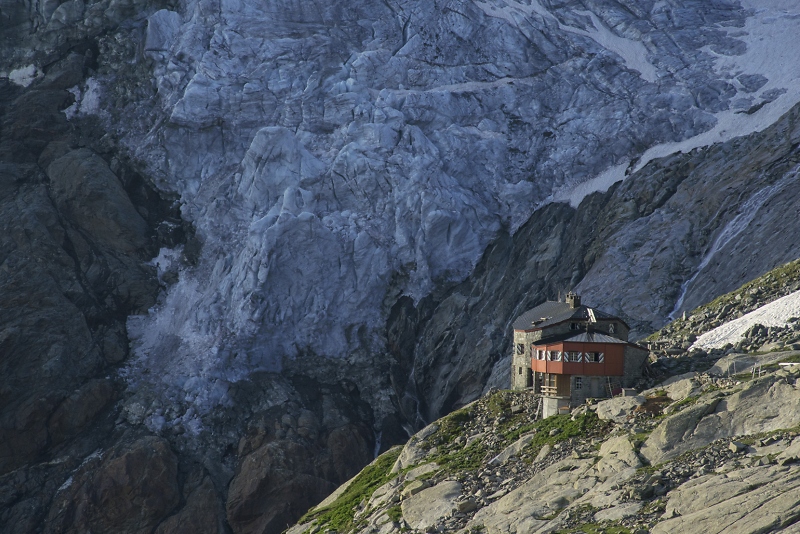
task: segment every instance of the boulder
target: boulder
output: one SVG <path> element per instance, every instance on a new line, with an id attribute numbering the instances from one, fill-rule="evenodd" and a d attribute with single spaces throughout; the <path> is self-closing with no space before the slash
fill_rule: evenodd
<path id="1" fill-rule="evenodd" d="M 754 366 L 763 365 L 767 365 L 783 360 L 792 354 L 779 353 L 760 354 L 741 354 L 735 353 L 729 354 L 719 359 L 707 372 L 713 376 L 730 376 L 737 374 L 751 372 Z"/>
<path id="2" fill-rule="evenodd" d="M 617 397 L 601 401 L 597 404 L 596 413 L 601 420 L 611 420 L 617 422 L 624 422 L 634 409 L 645 403 L 645 398 L 640 395 L 635 396 Z"/>
<path id="3" fill-rule="evenodd" d="M 596 482 L 596 478 L 586 476 L 594 460 L 581 460 L 567 459 L 556 463 L 539 472 L 526 482 L 496 501 L 480 509 L 468 524 L 467 529 L 483 526 L 490 532 L 533 532 L 547 524 L 546 520 L 542 519 L 564 508 L 585 494 Z M 576 486 L 577 481 L 584 482 Z"/>
<path id="4" fill-rule="evenodd" d="M 135 208 L 120 182 L 102 158 L 85 148 L 70 151 L 48 165 L 47 173 L 50 178 L 54 199 L 60 211 L 98 242 L 124 253 L 133 254 L 147 247 L 148 243 L 148 229 L 147 224 Z"/>
<path id="5" fill-rule="evenodd" d="M 599 476 L 604 479 L 612 476 L 618 479 L 623 472 L 637 469 L 643 465 L 633 446 L 627 436 L 616 436 L 605 441 L 601 446 L 599 452 L 600 458 L 594 467 Z"/>
<path id="6" fill-rule="evenodd" d="M 392 468 L 392 473 L 396 473 L 403 469 L 413 466 L 423 460 L 426 455 L 427 451 L 420 447 L 420 443 L 432 434 L 437 431 L 439 426 L 435 423 L 428 425 L 411 437 L 402 451 Z"/>
<path id="7" fill-rule="evenodd" d="M 458 511 L 464 513 L 468 513 L 474 511 L 478 508 L 478 505 L 474 498 L 469 498 L 459 502 L 457 506 Z M 492 495 L 488 498 L 492 499 Z M 503 495 L 499 495 L 498 498 L 501 496 Z"/>
<path id="8" fill-rule="evenodd" d="M 594 520 L 598 522 L 607 521 L 618 521 L 625 518 L 637 515 L 641 509 L 643 505 L 641 502 L 629 502 L 598 511 L 594 515 Z"/>
<path id="9" fill-rule="evenodd" d="M 532 442 L 536 435 L 535 431 L 530 433 L 526 434 L 507 447 L 499 454 L 490 460 L 489 464 L 495 466 L 500 465 L 506 462 L 511 458 L 515 456 Z"/>
<path id="10" fill-rule="evenodd" d="M 402 501 L 401 505 L 403 518 L 412 529 L 425 530 L 434 525 L 440 520 L 457 509 L 457 499 L 461 496 L 462 485 L 455 481 L 443 481 L 436 485 L 423 490 Z"/>
<path id="11" fill-rule="evenodd" d="M 439 469 L 438 463 L 431 462 L 419 466 L 408 471 L 405 476 L 405 481 L 411 481 L 421 476 L 435 471 Z"/>
<path id="12" fill-rule="evenodd" d="M 720 400 L 718 397 L 713 399 L 704 399 L 696 404 L 668 417 L 652 432 L 640 449 L 642 456 L 647 459 L 650 464 L 655 465 L 667 459 L 672 458 L 687 450 L 694 448 L 686 443 L 686 439 L 691 437 L 700 420 L 715 409 Z"/>
<path id="13" fill-rule="evenodd" d="M 685 378 L 674 382 L 664 387 L 668 397 L 675 402 L 683 400 L 696 393 L 699 389 L 699 385 L 694 378 Z"/>
<path id="14" fill-rule="evenodd" d="M 407 498 L 413 496 L 430 487 L 430 484 L 426 481 L 422 480 L 415 480 L 411 482 L 402 490 L 401 495 L 403 498 Z"/>
<path id="15" fill-rule="evenodd" d="M 539 451 L 534 461 L 538 463 L 542 461 L 548 456 L 552 449 L 551 445 L 547 444 L 545 444 Z"/>
<path id="16" fill-rule="evenodd" d="M 734 453 L 738 453 L 747 448 L 745 444 L 735 440 L 734 440 L 729 443 L 729 450 Z"/>
<path id="17" fill-rule="evenodd" d="M 784 450 L 777 455 L 776 459 L 779 463 L 783 465 L 788 463 L 792 463 L 796 462 L 800 460 L 800 438 L 795 438 L 789 446 Z"/>

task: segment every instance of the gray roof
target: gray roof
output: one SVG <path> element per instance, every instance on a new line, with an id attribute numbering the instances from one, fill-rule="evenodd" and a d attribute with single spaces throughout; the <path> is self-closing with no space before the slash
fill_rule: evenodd
<path id="1" fill-rule="evenodd" d="M 584 332 L 568 338 L 563 341 L 578 342 L 610 343 L 629 344 L 626 341 L 598 332 Z"/>
<path id="2" fill-rule="evenodd" d="M 547 301 L 542 304 L 524 313 L 514 321 L 513 326 L 514 330 L 529 330 L 545 328 L 554 324 L 569 320 L 584 321 L 589 321 L 589 309 L 593 312 L 596 320 L 620 319 L 602 311 L 582 305 L 575 308 L 570 307 L 570 304 L 563 302 Z M 538 321 L 543 318 L 543 320 L 534 325 L 534 321 Z"/>
<path id="3" fill-rule="evenodd" d="M 635 344 L 600 332 L 590 331 L 588 332 L 584 331 L 579 333 L 571 332 L 552 335 L 533 342 L 533 344 L 538 346 L 561 342 L 605 343 L 622 344 L 642 348 Z"/>

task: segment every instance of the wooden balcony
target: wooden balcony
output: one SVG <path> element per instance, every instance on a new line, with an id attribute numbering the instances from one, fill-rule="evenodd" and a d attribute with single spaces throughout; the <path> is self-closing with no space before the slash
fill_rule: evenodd
<path id="1" fill-rule="evenodd" d="M 542 385 L 541 388 L 541 394 L 545 396 L 552 397 L 558 397 L 558 388 L 555 386 L 546 386 Z"/>

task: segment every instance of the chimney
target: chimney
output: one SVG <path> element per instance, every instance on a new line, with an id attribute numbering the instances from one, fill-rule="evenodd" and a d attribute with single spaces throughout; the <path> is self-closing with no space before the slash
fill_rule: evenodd
<path id="1" fill-rule="evenodd" d="M 578 295 L 570 291 L 566 297 L 566 301 L 570 306 L 570 308 L 578 308 L 581 304 L 581 299 L 580 295 Z"/>

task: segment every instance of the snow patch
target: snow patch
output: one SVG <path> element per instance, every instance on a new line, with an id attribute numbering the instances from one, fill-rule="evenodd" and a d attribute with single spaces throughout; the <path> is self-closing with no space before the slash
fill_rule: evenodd
<path id="1" fill-rule="evenodd" d="M 586 16 L 592 21 L 593 29 L 587 30 L 563 24 L 550 12 L 536 0 L 531 0 L 529 5 L 511 0 L 505 0 L 503 7 L 487 2 L 474 2 L 489 16 L 503 19 L 517 27 L 522 18 L 521 13 L 529 16 L 534 14 L 538 15 L 555 24 L 563 31 L 591 39 L 605 49 L 618 55 L 629 69 L 639 72 L 642 79 L 654 84 L 658 78 L 657 68 L 647 59 L 648 51 L 642 42 L 621 37 L 613 33 L 592 11 L 577 11 L 576 13 Z"/>
<path id="2" fill-rule="evenodd" d="M 593 40 L 603 47 L 621 57 L 629 69 L 639 72 L 643 79 L 654 84 L 658 78 L 657 68 L 647 59 L 648 51 L 642 42 L 624 38 L 616 35 L 593 13 L 589 11 L 578 11 L 577 13 L 590 17 L 595 31 L 587 31 L 560 24 L 561 28 L 572 33 L 585 36 Z"/>
<path id="3" fill-rule="evenodd" d="M 640 158 L 634 170 L 638 171 L 652 160 L 680 152 L 688 152 L 696 148 L 707 146 L 762 131 L 773 124 L 800 101 L 800 60 L 795 43 L 800 32 L 800 17 L 797 12 L 797 2 L 782 0 L 767 2 L 753 0 L 742 0 L 743 7 L 752 9 L 754 14 L 748 18 L 744 29 L 732 28 L 728 31 L 735 34 L 735 38 L 745 42 L 748 48 L 744 54 L 736 56 L 718 55 L 709 50 L 704 51 L 718 57 L 715 68 L 717 74 L 732 81 L 738 76 L 743 74 L 764 76 L 768 81 L 760 90 L 761 100 L 748 110 L 730 109 L 716 114 L 717 123 L 715 127 L 697 136 L 678 142 L 660 144 L 649 149 Z"/>
<path id="4" fill-rule="evenodd" d="M 172 249 L 164 247 L 159 250 L 159 254 L 147 264 L 156 267 L 159 281 L 164 282 L 163 277 L 166 273 L 177 270 L 183 249 L 182 245 Z"/>
<path id="5" fill-rule="evenodd" d="M 700 336 L 690 348 L 690 350 L 699 348 L 706 350 L 723 347 L 728 344 L 735 344 L 743 338 L 743 334 L 755 324 L 760 324 L 768 327 L 788 325 L 788 319 L 794 317 L 800 317 L 800 290 L 778 299 L 755 310 L 737 319 L 724 324 Z"/>
<path id="6" fill-rule="evenodd" d="M 8 76 L 9 80 L 17 85 L 24 87 L 30 86 L 35 80 L 44 74 L 34 65 L 32 64 L 11 71 Z"/>
<path id="7" fill-rule="evenodd" d="M 75 85 L 67 90 L 74 96 L 74 102 L 68 107 L 63 110 L 67 120 L 70 120 L 76 117 L 79 111 L 82 92 L 79 86 Z"/>
<path id="8" fill-rule="evenodd" d="M 86 80 L 86 87 L 81 101 L 79 110 L 81 114 L 87 115 L 90 114 L 99 114 L 101 110 L 101 87 L 98 81 L 93 77 Z"/>
<path id="9" fill-rule="evenodd" d="M 624 180 L 626 175 L 626 170 L 629 166 L 628 162 L 610 167 L 595 177 L 570 187 L 563 187 L 557 191 L 551 198 L 545 201 L 545 203 L 554 202 L 561 202 L 568 203 L 572 208 L 577 208 L 583 200 L 589 195 L 596 192 L 606 192 L 610 187 L 616 183 Z"/>
<path id="10" fill-rule="evenodd" d="M 82 90 L 80 86 L 76 85 L 67 90 L 76 98 L 73 104 L 63 110 L 68 121 L 80 115 L 99 114 L 101 110 L 101 87 L 98 81 L 94 78 L 90 78 L 86 80 L 85 88 Z"/>
<path id="11" fill-rule="evenodd" d="M 67 479 L 57 490 L 56 492 L 57 494 L 67 489 L 72 485 L 74 478 L 75 477 L 71 476 L 67 478 Z"/>

